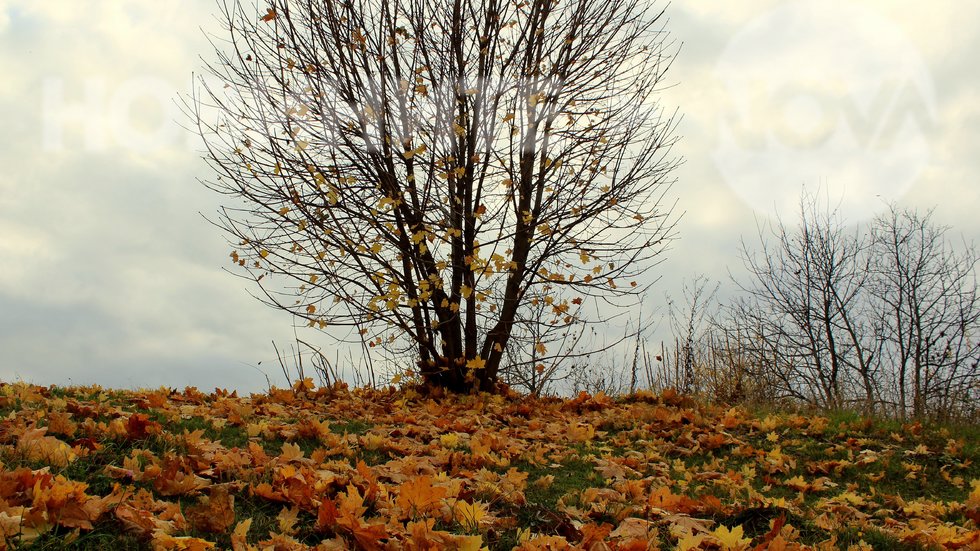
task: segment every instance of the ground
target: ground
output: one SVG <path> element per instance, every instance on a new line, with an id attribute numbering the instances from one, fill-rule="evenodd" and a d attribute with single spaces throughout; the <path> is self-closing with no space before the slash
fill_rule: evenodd
<path id="1" fill-rule="evenodd" d="M 194 389 L 133 391 L 0 384 L 0 549 L 513 549 L 980 549 L 980 428 L 968 426 L 944 427 L 866 419 L 854 414 L 807 415 L 705 405 L 672 392 L 621 397 L 581 395 L 573 399 L 541 399 L 512 395 L 426 396 L 413 389 L 351 390 L 342 385 L 317 389 L 308 379 L 291 388 L 243 398 L 220 390 L 206 395 Z"/>

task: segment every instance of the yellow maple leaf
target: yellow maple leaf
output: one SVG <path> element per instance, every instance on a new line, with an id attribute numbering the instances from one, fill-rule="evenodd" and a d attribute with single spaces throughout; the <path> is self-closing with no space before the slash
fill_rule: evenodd
<path id="1" fill-rule="evenodd" d="M 699 534 L 698 535 L 692 534 L 687 534 L 678 540 L 677 547 L 678 551 L 689 551 L 699 549 L 706 536 Z"/>
<path id="2" fill-rule="evenodd" d="M 569 426 L 566 435 L 568 439 L 574 442 L 587 442 L 591 440 L 595 437 L 595 426 L 587 423 L 574 423 Z"/>
<path id="3" fill-rule="evenodd" d="M 486 361 L 479 356 L 478 356 L 466 362 L 466 367 L 469 369 L 482 369 L 485 367 Z"/>
<path id="4" fill-rule="evenodd" d="M 299 507 L 295 506 L 292 508 L 283 508 L 277 516 L 278 523 L 280 532 L 287 535 L 294 535 L 298 530 L 296 526 L 298 521 Z"/>
<path id="5" fill-rule="evenodd" d="M 245 549 L 247 546 L 247 535 L 252 523 L 252 519 L 248 518 L 238 523 L 235 528 L 231 536 L 231 542 L 234 549 Z"/>
<path id="6" fill-rule="evenodd" d="M 973 479 L 971 483 L 972 490 L 967 499 L 966 504 L 970 506 L 980 508 L 980 479 Z"/>
<path id="7" fill-rule="evenodd" d="M 456 433 L 448 433 L 440 435 L 439 440 L 442 447 L 447 448 L 453 448 L 457 447 L 460 443 L 460 436 Z"/>
<path id="8" fill-rule="evenodd" d="M 540 477 L 534 481 L 533 485 L 537 488 L 542 490 L 546 490 L 547 488 L 551 487 L 555 479 L 554 475 L 546 475 Z"/>
<path id="9" fill-rule="evenodd" d="M 723 551 L 741 551 L 747 549 L 752 540 L 744 537 L 744 531 L 742 526 L 737 526 L 731 529 L 725 526 L 720 526 L 710 534 L 718 543 Z"/>
<path id="10" fill-rule="evenodd" d="M 480 523 L 487 515 L 487 509 L 485 505 L 479 502 L 468 503 L 464 501 L 458 501 L 453 510 L 455 520 L 461 524 L 466 530 L 474 530 L 478 528 Z"/>
<path id="11" fill-rule="evenodd" d="M 362 436 L 360 439 L 361 443 L 364 448 L 372 451 L 380 449 L 384 447 L 386 443 L 385 437 L 373 433 Z"/>
<path id="12" fill-rule="evenodd" d="M 842 502 L 850 504 L 854 506 L 860 507 L 866 504 L 866 500 L 860 495 L 854 492 L 850 491 L 846 491 L 838 495 L 836 499 Z"/>
<path id="13" fill-rule="evenodd" d="M 280 456 L 281 461 L 288 462 L 302 459 L 305 454 L 297 444 L 289 443 L 284 443 L 281 448 L 282 452 Z"/>
<path id="14" fill-rule="evenodd" d="M 798 491 L 805 492 L 811 489 L 811 486 L 804 479 L 800 474 L 796 476 L 786 480 L 783 484 L 788 487 L 794 489 Z"/>
<path id="15" fill-rule="evenodd" d="M 483 545 L 482 535 L 473 535 L 471 536 L 454 536 L 454 541 L 459 551 L 482 551 L 486 549 Z"/>
<path id="16" fill-rule="evenodd" d="M 427 147 L 425 144 L 421 144 L 421 145 L 409 151 L 406 151 L 403 155 L 405 159 L 412 159 L 414 156 L 419 155 L 427 151 Z"/>

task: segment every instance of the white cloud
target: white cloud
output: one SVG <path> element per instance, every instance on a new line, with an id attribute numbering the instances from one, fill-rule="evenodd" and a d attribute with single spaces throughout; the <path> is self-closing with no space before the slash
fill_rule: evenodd
<path id="1" fill-rule="evenodd" d="M 150 3 L 130 0 L 103 0 L 81 3 L 70 0 L 16 0 L 1 12 L 7 22 L 9 10 L 18 10 L 0 39 L 0 63 L 7 73 L 0 81 L 0 120 L 4 120 L 0 143 L 0 254 L 6 266 L 0 273 L 0 380 L 18 376 L 44 384 L 87 381 L 128 386 L 153 379 L 158 384 L 217 384 L 236 386 L 234 372 L 241 367 L 244 381 L 259 374 L 241 363 L 254 363 L 273 354 L 269 340 L 291 339 L 288 318 L 259 304 L 246 294 L 241 283 L 221 270 L 228 254 L 222 238 L 197 212 L 213 212 L 217 199 L 195 181 L 205 168 L 171 111 L 172 100 L 189 88 L 199 55 L 209 50 L 199 25 L 209 21 L 212 4 L 186 1 Z M 161 129 L 157 141 L 137 148 L 127 137 L 149 137 Z M 45 132 L 61 135 L 57 143 L 45 142 Z"/>

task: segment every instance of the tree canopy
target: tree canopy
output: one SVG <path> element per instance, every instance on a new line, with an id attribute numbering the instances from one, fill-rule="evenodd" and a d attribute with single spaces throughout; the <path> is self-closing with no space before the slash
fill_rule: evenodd
<path id="1" fill-rule="evenodd" d="M 193 98 L 194 115 L 216 175 L 205 184 L 230 197 L 216 222 L 229 233 L 236 249 L 230 255 L 243 274 L 257 282 L 263 300 L 337 336 L 392 353 L 413 355 L 425 382 L 455 390 L 494 389 L 503 362 L 536 368 L 568 351 L 561 344 L 577 326 L 603 321 L 582 309 L 585 301 L 640 296 L 648 282 L 641 277 L 672 236 L 671 204 L 665 198 L 677 160 L 669 153 L 676 119 L 656 99 L 674 52 L 663 28 L 663 12 L 644 0 L 525 0 L 276 0 L 260 5 L 224 0 L 220 15 L 228 35 L 213 39 L 218 59 L 211 63 Z"/>

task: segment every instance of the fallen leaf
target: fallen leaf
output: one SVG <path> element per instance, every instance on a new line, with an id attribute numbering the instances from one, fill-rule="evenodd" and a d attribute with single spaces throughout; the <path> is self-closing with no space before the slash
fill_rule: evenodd
<path id="1" fill-rule="evenodd" d="M 26 430 L 18 440 L 16 450 L 29 460 L 42 462 L 48 465 L 58 467 L 66 467 L 77 459 L 76 455 L 68 444 L 52 436 L 45 436 L 46 428 Z"/>

